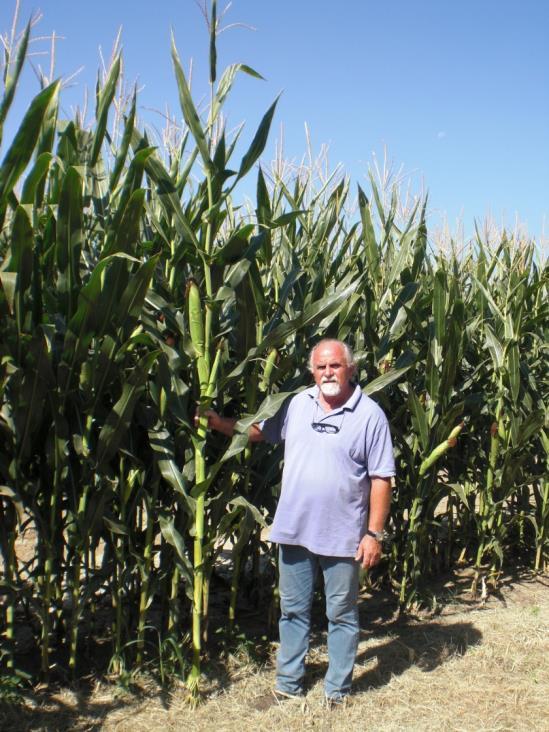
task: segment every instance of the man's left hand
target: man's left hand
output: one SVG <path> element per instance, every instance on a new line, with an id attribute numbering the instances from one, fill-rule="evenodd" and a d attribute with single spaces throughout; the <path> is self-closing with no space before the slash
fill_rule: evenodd
<path id="1" fill-rule="evenodd" d="M 366 569 L 373 567 L 378 563 L 381 557 L 382 550 L 381 543 L 371 536 L 365 535 L 362 539 L 359 545 L 355 556 L 355 560 L 360 562 L 363 568 Z"/>

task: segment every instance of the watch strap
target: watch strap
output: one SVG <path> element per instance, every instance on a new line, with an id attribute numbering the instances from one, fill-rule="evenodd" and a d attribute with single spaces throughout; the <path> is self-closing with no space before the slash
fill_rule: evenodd
<path id="1" fill-rule="evenodd" d="M 370 536 L 376 539 L 380 543 L 384 540 L 385 536 L 385 532 L 384 531 L 378 532 L 368 529 L 367 529 L 365 533 Z"/>

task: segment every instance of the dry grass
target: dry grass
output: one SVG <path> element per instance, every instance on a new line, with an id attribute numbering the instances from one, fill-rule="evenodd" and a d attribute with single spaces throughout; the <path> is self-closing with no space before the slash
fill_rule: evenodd
<path id="1" fill-rule="evenodd" d="M 395 620 L 384 598 L 365 600 L 362 607 L 364 634 L 360 645 L 355 675 L 355 691 L 347 708 L 328 711 L 323 706 L 322 678 L 327 664 L 322 632 L 315 639 L 309 659 L 310 684 L 304 705 L 295 700 L 272 704 L 270 692 L 274 678 L 272 658 L 262 669 L 252 664 L 244 649 L 233 660 L 228 673 L 212 681 L 207 696 L 197 709 L 189 708 L 183 686 L 165 693 L 145 678 L 138 681 L 132 694 L 100 682 L 90 691 L 33 692 L 21 707 L 5 707 L 0 713 L 0 727 L 4 730 L 97 730 L 142 732 L 182 730 L 228 732 L 251 729 L 269 732 L 288 730 L 416 730 L 495 731 L 549 730 L 549 593 L 546 578 L 509 580 L 498 597 L 491 597 L 484 607 L 468 600 L 465 594 L 447 605 L 441 615 L 435 618 Z"/>

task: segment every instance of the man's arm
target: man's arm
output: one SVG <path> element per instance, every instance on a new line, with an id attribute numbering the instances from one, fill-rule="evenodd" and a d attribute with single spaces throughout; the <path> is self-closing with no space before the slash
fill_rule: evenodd
<path id="1" fill-rule="evenodd" d="M 371 479 L 368 530 L 378 532 L 383 531 L 386 520 L 389 514 L 391 499 L 391 478 L 373 477 Z M 355 559 L 361 562 L 363 568 L 367 569 L 376 565 L 379 561 L 381 557 L 381 543 L 371 536 L 365 533 L 359 545 Z"/>
<path id="2" fill-rule="evenodd" d="M 207 425 L 209 429 L 215 430 L 229 437 L 232 437 L 235 431 L 235 426 L 238 420 L 234 418 L 223 417 L 214 411 L 209 409 L 204 412 L 204 416 L 206 416 L 208 421 Z M 259 442 L 264 440 L 263 434 L 258 424 L 253 424 L 248 431 L 248 437 L 250 442 Z"/>

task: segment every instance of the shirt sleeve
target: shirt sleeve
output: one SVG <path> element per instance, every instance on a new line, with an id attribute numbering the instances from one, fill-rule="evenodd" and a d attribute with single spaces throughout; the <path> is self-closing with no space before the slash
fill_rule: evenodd
<path id="1" fill-rule="evenodd" d="M 367 466 L 369 476 L 384 477 L 393 477 L 396 473 L 392 442 L 389 425 L 385 415 L 380 408 L 377 414 L 372 420 L 366 432 L 366 444 Z"/>
<path id="2" fill-rule="evenodd" d="M 271 444 L 275 444 L 284 441 L 286 433 L 286 427 L 289 408 L 291 402 L 291 398 L 288 398 L 283 404 L 277 413 L 271 417 L 262 421 L 258 425 L 262 433 L 265 440 Z"/>

